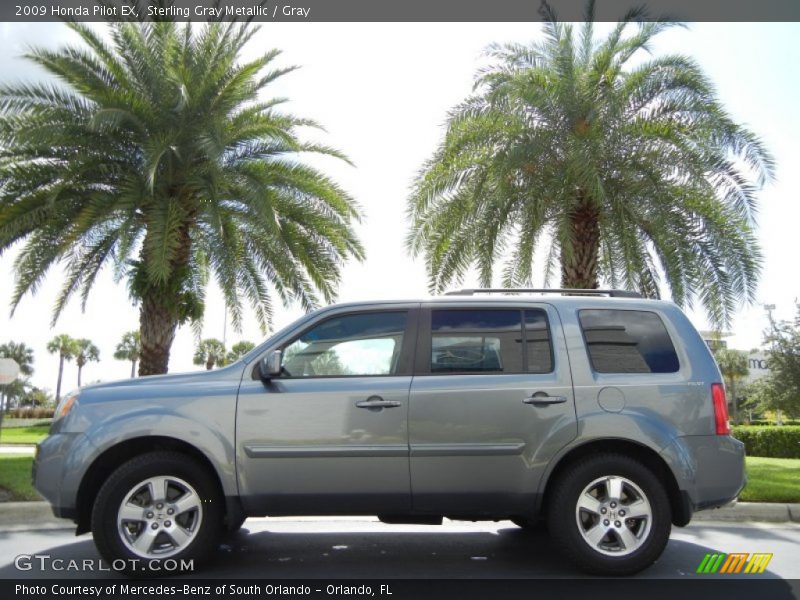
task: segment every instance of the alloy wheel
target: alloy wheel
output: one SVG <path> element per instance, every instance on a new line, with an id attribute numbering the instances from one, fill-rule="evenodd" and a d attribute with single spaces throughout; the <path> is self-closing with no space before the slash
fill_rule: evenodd
<path id="1" fill-rule="evenodd" d="M 117 514 L 117 525 L 120 536 L 126 547 L 137 556 L 147 559 L 155 559 L 166 558 L 177 554 L 187 548 L 198 534 L 203 516 L 203 507 L 201 497 L 191 485 L 180 478 L 169 476 L 149 477 L 134 486 L 124 496 Z"/>
<path id="2" fill-rule="evenodd" d="M 585 542 L 596 551 L 602 554 L 612 556 L 623 556 L 631 554 L 641 547 L 647 539 L 652 525 L 653 513 L 649 500 L 640 487 L 629 479 L 615 474 L 596 479 L 587 485 L 580 494 L 576 505 L 575 516 L 580 533 Z"/>

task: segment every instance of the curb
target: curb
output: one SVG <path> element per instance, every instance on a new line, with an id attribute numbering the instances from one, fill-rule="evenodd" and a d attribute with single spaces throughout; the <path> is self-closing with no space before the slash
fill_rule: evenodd
<path id="1" fill-rule="evenodd" d="M 800 504 L 760 503 L 739 503 L 717 509 L 697 512 L 693 515 L 692 522 L 743 522 L 800 523 Z M 0 503 L 0 531 L 24 531 L 48 529 L 73 529 L 74 525 L 71 520 L 57 518 L 53 515 L 49 502 L 16 502 Z M 365 517 L 288 517 L 284 520 L 300 521 L 349 520 L 365 520 Z"/>
<path id="2" fill-rule="evenodd" d="M 12 502 L 0 503 L 0 531 L 21 531 L 51 529 L 74 529 L 72 521 L 55 517 L 49 503 L 41 501 L 30 501 L 28 502 Z"/>
<path id="3" fill-rule="evenodd" d="M 0 444 L 0 455 L 27 456 L 34 457 L 36 446 L 27 444 L 4 444 Z"/>
<path id="4" fill-rule="evenodd" d="M 738 502 L 731 505 L 727 505 L 717 509 L 695 512 L 692 518 L 692 522 L 722 521 L 731 522 L 800 522 L 800 503 L 770 503 Z"/>

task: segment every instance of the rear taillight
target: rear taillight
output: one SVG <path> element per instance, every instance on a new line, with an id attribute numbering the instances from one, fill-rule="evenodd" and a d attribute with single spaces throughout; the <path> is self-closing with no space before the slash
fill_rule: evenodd
<path id="1" fill-rule="evenodd" d="M 712 398 L 714 409 L 716 432 L 717 435 L 730 435 L 729 416 L 725 389 L 723 383 L 713 383 L 711 386 Z"/>

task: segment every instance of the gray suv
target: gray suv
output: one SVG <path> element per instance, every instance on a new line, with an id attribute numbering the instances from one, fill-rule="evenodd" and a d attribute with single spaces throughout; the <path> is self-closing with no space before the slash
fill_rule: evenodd
<path id="1" fill-rule="evenodd" d="M 75 520 L 78 533 L 91 530 L 100 553 L 108 560 L 151 565 L 169 558 L 201 561 L 211 556 L 223 534 L 238 529 L 249 515 L 375 515 L 387 523 L 441 523 L 443 517 L 464 520 L 510 520 L 526 530 L 546 524 L 553 542 L 582 569 L 596 574 L 627 575 L 651 565 L 664 550 L 672 525 L 686 526 L 694 511 L 717 507 L 734 499 L 744 486 L 744 445 L 730 436 L 725 391 L 714 357 L 687 318 L 673 303 L 631 297 L 630 292 L 547 290 L 556 294 L 517 294 L 544 290 L 465 290 L 436 299 L 340 304 L 312 312 L 276 334 L 240 360 L 216 371 L 147 377 L 85 387 L 60 403 L 49 437 L 39 444 L 34 465 L 34 483 L 58 516 Z"/>

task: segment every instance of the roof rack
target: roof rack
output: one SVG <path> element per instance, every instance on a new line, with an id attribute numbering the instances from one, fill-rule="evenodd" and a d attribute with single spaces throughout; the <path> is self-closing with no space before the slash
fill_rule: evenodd
<path id="1" fill-rule="evenodd" d="M 609 297 L 626 298 L 642 298 L 641 293 L 626 290 L 614 289 L 587 289 L 565 288 L 475 288 L 473 289 L 464 289 L 446 292 L 444 296 L 472 296 L 477 294 L 506 293 L 530 293 L 553 294 L 576 295 L 604 295 Z"/>

